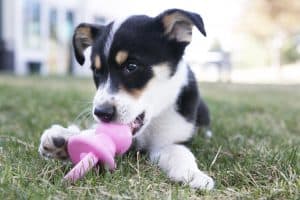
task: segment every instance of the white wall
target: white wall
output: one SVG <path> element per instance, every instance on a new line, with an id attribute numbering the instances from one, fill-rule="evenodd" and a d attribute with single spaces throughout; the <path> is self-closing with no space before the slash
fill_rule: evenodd
<path id="1" fill-rule="evenodd" d="M 6 42 L 7 48 L 9 48 L 9 50 L 12 50 L 14 47 L 14 24 L 15 16 L 13 11 L 14 11 L 15 4 L 15 0 L 7 1 L 9 0 L 3 0 L 2 3 L 3 8 L 2 9 L 3 13 L 1 13 L 3 17 L 3 21 L 2 26 L 3 24 L 3 30 L 2 34 L 3 38 Z"/>

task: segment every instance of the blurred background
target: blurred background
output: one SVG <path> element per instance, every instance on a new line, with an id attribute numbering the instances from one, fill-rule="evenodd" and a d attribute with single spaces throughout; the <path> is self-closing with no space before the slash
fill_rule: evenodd
<path id="1" fill-rule="evenodd" d="M 0 0 L 0 73 L 9 73 L 22 76 L 26 75 L 37 74 L 44 76 L 51 75 L 56 75 L 90 76 L 89 63 L 85 63 L 85 67 L 79 66 L 74 59 L 71 44 L 71 38 L 75 26 L 82 22 L 106 24 L 115 19 L 134 14 L 146 14 L 154 17 L 164 10 L 170 8 L 180 8 L 199 13 L 204 19 L 208 36 L 205 38 L 195 30 L 193 36 L 193 41 L 186 51 L 185 56 L 199 80 L 244 83 L 265 83 L 288 84 L 300 83 L 300 0 L 228 0 L 224 1 L 216 0 L 167 0 L 163 1 L 115 0 L 22 0 Z"/>

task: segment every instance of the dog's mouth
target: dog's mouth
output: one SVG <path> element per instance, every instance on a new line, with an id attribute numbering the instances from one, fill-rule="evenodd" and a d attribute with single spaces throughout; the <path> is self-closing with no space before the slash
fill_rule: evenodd
<path id="1" fill-rule="evenodd" d="M 129 125 L 132 131 L 132 135 L 134 135 L 141 129 L 144 124 L 145 114 L 145 112 L 142 112 L 141 114 L 136 117 L 134 121 L 130 122 Z"/>

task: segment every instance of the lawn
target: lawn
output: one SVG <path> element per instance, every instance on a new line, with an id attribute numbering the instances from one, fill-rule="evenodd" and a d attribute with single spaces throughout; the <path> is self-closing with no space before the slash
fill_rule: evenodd
<path id="1" fill-rule="evenodd" d="M 220 199 L 300 199 L 300 86 L 274 86 L 200 83 L 201 91 L 211 110 L 213 138 L 207 141 L 200 132 L 195 138 L 190 146 L 197 158 L 199 167 L 216 179 L 216 189 L 210 192 L 197 191 L 185 186 L 171 182 L 157 167 L 150 164 L 145 155 L 132 152 L 118 160 L 118 168 L 113 174 L 100 170 L 91 172 L 82 180 L 73 185 L 67 185 L 61 182 L 62 177 L 71 168 L 70 164 L 52 160 L 43 160 L 38 154 L 39 139 L 42 131 L 55 122 L 65 126 L 71 123 L 76 123 L 84 127 L 91 123 L 91 118 L 87 111 L 91 104 L 94 88 L 91 80 L 58 77 L 46 78 L 41 77 L 19 78 L 11 76 L 0 76 L 0 199 L 79 199 Z"/>

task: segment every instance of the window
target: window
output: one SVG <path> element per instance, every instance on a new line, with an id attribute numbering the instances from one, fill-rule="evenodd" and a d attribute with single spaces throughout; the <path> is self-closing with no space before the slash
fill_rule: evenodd
<path id="1" fill-rule="evenodd" d="M 49 20 L 50 27 L 49 28 L 49 33 L 50 39 L 54 41 L 58 41 L 58 37 L 57 24 L 57 10 L 53 9 L 50 10 L 49 18 L 50 22 Z"/>
<path id="2" fill-rule="evenodd" d="M 41 63 L 39 62 L 27 62 L 27 67 L 30 74 L 40 74 L 41 68 Z"/>
<path id="3" fill-rule="evenodd" d="M 33 49 L 38 49 L 40 48 L 41 30 L 41 16 L 40 9 L 41 11 L 40 5 L 40 1 L 38 0 L 24 0 L 24 6 L 23 10 L 24 16 L 24 33 L 23 31 L 24 37 L 24 45 L 26 48 Z"/>
<path id="4" fill-rule="evenodd" d="M 2 0 L 0 0 L 0 41 L 1 43 L 2 35 L 2 28 L 3 30 L 2 25 L 2 16 L 3 18 L 2 14 L 3 16 L 2 12 L 3 14 L 2 8 L 3 10 L 2 5 Z M 1 45 L 0 47 L 1 49 Z"/>

